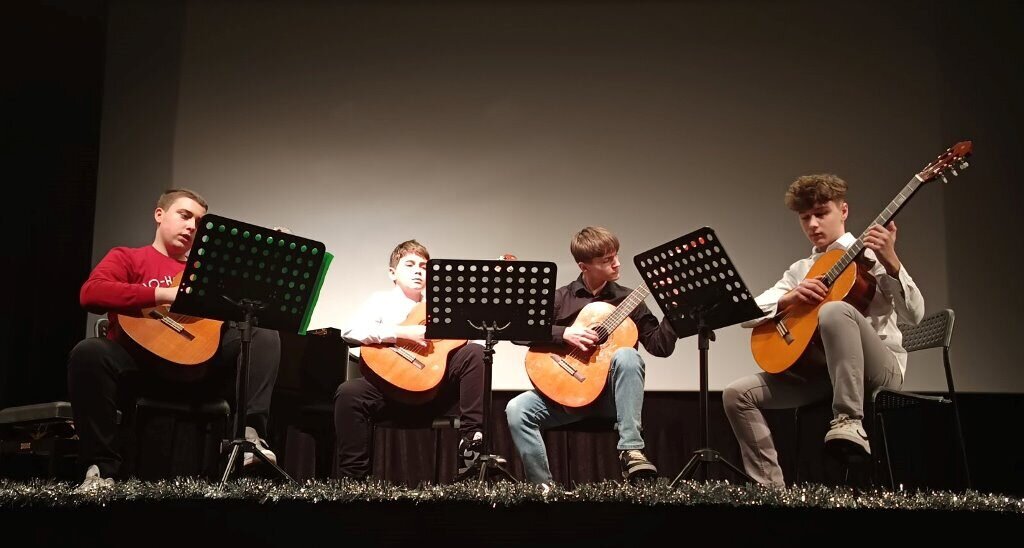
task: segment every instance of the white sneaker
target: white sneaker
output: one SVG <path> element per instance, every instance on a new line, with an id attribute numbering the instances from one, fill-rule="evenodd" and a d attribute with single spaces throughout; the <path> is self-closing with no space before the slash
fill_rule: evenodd
<path id="1" fill-rule="evenodd" d="M 827 449 L 839 452 L 848 456 L 866 456 L 871 454 L 869 440 L 860 419 L 853 419 L 844 414 L 840 414 L 830 422 L 830 429 L 826 434 L 824 440 Z"/>
<path id="2" fill-rule="evenodd" d="M 87 468 L 84 480 L 74 491 L 74 493 L 90 493 L 100 489 L 112 488 L 115 482 L 112 478 L 105 478 L 101 477 L 99 469 L 97 465 L 92 465 Z"/>
<path id="3" fill-rule="evenodd" d="M 269 447 L 266 441 L 259 437 L 257 433 L 253 427 L 245 427 L 245 439 L 252 442 L 271 463 L 277 464 L 276 456 Z M 263 459 L 259 459 L 251 452 L 245 452 L 243 455 L 243 466 L 250 466 Z"/>

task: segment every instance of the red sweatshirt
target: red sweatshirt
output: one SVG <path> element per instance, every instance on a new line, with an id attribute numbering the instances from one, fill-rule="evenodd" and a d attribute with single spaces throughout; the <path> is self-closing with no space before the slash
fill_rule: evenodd
<path id="1" fill-rule="evenodd" d="M 143 308 L 155 306 L 155 287 L 172 287 L 173 278 L 184 270 L 186 263 L 163 255 L 150 245 L 137 248 L 118 247 L 111 249 L 94 269 L 80 290 L 80 304 L 90 312 L 99 314 L 107 313 L 111 323 L 107 337 L 115 341 L 122 333 L 117 320 L 117 312 L 136 314 Z"/>

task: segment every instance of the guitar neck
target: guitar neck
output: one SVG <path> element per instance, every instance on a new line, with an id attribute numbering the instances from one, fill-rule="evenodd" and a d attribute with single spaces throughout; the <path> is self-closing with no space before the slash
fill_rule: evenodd
<path id="1" fill-rule="evenodd" d="M 919 189 L 922 182 L 916 174 L 869 226 L 846 251 L 843 256 L 825 275 L 824 282 L 829 287 L 843 272 L 865 249 L 864 238 L 871 226 L 877 224 L 883 226 L 887 225 L 905 205 L 909 200 Z"/>
<path id="2" fill-rule="evenodd" d="M 641 285 L 632 291 L 601 324 L 606 333 L 610 333 L 616 329 L 649 294 L 649 290 L 645 285 Z"/>

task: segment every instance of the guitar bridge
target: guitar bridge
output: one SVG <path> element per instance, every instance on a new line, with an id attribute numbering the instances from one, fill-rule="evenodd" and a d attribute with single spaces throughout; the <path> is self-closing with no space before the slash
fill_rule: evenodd
<path id="1" fill-rule="evenodd" d="M 406 360 L 411 364 L 417 368 L 421 370 L 425 368 L 425 364 L 418 360 L 415 354 L 412 353 L 405 349 L 396 347 L 391 347 L 391 350 Z"/>
<path id="2" fill-rule="evenodd" d="M 186 330 L 184 326 L 167 315 L 155 309 L 149 311 L 149 316 L 160 321 L 162 323 L 167 326 L 178 334 L 184 337 L 190 341 L 194 340 L 195 336 L 187 330 Z"/>
<path id="3" fill-rule="evenodd" d="M 585 382 L 585 377 L 580 372 L 569 364 L 569 363 L 559 356 L 551 353 L 549 356 L 555 363 L 579 382 Z"/>
<path id="4" fill-rule="evenodd" d="M 777 331 L 787 344 L 791 344 L 794 342 L 794 338 L 782 319 L 776 319 L 775 322 L 775 326 Z"/>

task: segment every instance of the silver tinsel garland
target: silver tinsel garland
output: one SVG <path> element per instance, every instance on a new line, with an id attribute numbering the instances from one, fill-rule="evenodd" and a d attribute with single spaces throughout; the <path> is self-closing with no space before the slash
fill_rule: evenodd
<path id="1" fill-rule="evenodd" d="M 125 481 L 87 493 L 76 493 L 74 484 L 38 480 L 22 482 L 0 479 L 0 508 L 51 507 L 70 507 L 141 501 L 152 502 L 222 500 L 273 504 L 279 502 L 305 502 L 311 504 L 361 502 L 381 503 L 390 502 L 421 504 L 467 503 L 506 507 L 529 503 L 563 504 L 568 503 L 610 503 L 647 505 L 755 507 L 801 509 L 861 509 L 962 511 L 1024 514 L 1024 499 L 992 493 L 936 491 L 895 492 L 883 490 L 862 491 L 811 484 L 782 489 L 759 486 L 743 486 L 722 482 L 684 482 L 671 489 L 667 480 L 635 485 L 614 481 L 579 485 L 569 490 L 556 486 L 548 490 L 534 484 L 501 482 L 491 483 L 467 482 L 444 485 L 423 485 L 413 488 L 380 481 L 327 481 L 311 480 L 300 483 L 283 483 L 265 479 L 243 478 L 224 486 L 193 478 L 178 478 L 155 482 Z"/>

